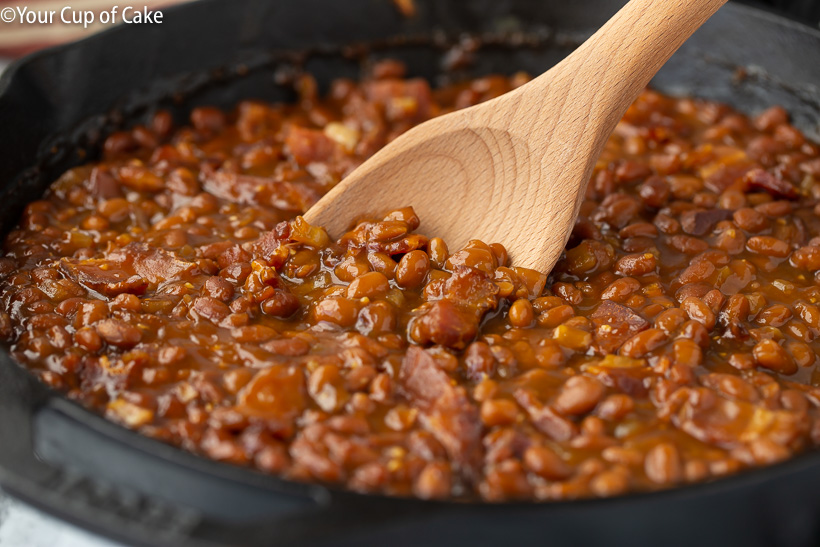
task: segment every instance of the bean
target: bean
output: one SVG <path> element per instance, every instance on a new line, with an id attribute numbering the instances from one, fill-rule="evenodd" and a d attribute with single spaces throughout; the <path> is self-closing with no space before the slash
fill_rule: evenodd
<path id="1" fill-rule="evenodd" d="M 452 475 L 448 466 L 442 462 L 431 462 L 426 465 L 417 478 L 413 490 L 415 495 L 423 499 L 442 499 L 447 497 L 451 494 L 452 484 Z"/>
<path id="2" fill-rule="evenodd" d="M 421 250 L 414 250 L 404 255 L 397 266 L 396 273 L 396 282 L 403 288 L 415 288 L 422 284 L 430 269 L 430 261 L 427 254 Z"/>
<path id="3" fill-rule="evenodd" d="M 729 188 L 720 194 L 718 203 L 721 208 L 734 211 L 741 209 L 746 205 L 747 201 L 743 192 L 737 189 Z"/>
<path id="4" fill-rule="evenodd" d="M 84 327 L 77 330 L 74 334 L 74 340 L 77 345 L 89 352 L 94 353 L 98 351 L 102 348 L 103 341 L 101 337 L 97 332 L 97 331 L 90 327 Z"/>
<path id="5" fill-rule="evenodd" d="M 794 374 L 798 368 L 791 357 L 776 341 L 765 339 L 757 343 L 753 349 L 753 355 L 756 364 L 779 373 L 789 375 Z"/>
<path id="6" fill-rule="evenodd" d="M 602 452 L 602 456 L 607 462 L 628 466 L 636 466 L 642 464 L 644 461 L 644 455 L 638 450 L 624 448 L 619 446 L 612 446 L 605 448 Z"/>
<path id="7" fill-rule="evenodd" d="M 195 300 L 192 308 L 197 314 L 214 322 L 218 322 L 228 316 L 231 312 L 230 308 L 223 302 L 208 296 L 202 296 Z"/>
<path id="8" fill-rule="evenodd" d="M 236 328 L 231 331 L 232 337 L 240 343 L 258 343 L 267 341 L 276 336 L 276 331 L 272 328 L 262 325 L 249 325 Z"/>
<path id="9" fill-rule="evenodd" d="M 518 407 L 514 401 L 503 399 L 488 399 L 482 403 L 480 412 L 482 422 L 488 427 L 511 425 L 515 423 L 519 414 Z"/>
<path id="10" fill-rule="evenodd" d="M 715 272 L 716 268 L 711 262 L 704 260 L 700 260 L 687 267 L 678 277 L 678 281 L 682 284 L 691 284 L 705 281 Z"/>
<path id="11" fill-rule="evenodd" d="M 710 247 L 707 242 L 701 239 L 686 235 L 675 235 L 670 238 L 669 241 L 670 246 L 683 253 L 691 255 L 696 255 L 705 251 Z"/>
<path id="12" fill-rule="evenodd" d="M 329 298 L 317 302 L 313 309 L 313 317 L 314 321 L 319 322 L 324 321 L 336 324 L 341 327 L 347 327 L 351 326 L 356 322 L 358 315 L 358 307 L 351 301 L 344 298 Z"/>
<path id="13" fill-rule="evenodd" d="M 633 336 L 624 342 L 620 350 L 620 354 L 632 358 L 639 358 L 660 347 L 666 342 L 667 336 L 662 330 L 654 328 L 650 328 Z"/>
<path id="14" fill-rule="evenodd" d="M 518 299 L 511 306 L 508 313 L 509 320 L 511 324 L 519 328 L 526 328 L 531 326 L 534 322 L 535 317 L 533 307 L 530 301 L 526 299 Z"/>
<path id="15" fill-rule="evenodd" d="M 622 493 L 629 488 L 629 476 L 627 471 L 620 471 L 608 470 L 602 472 L 594 477 L 590 482 L 590 490 L 596 495 L 602 497 L 608 497 L 617 495 Z"/>
<path id="16" fill-rule="evenodd" d="M 507 251 L 505 247 L 498 243 L 492 243 L 490 246 L 491 249 L 496 258 L 497 264 L 502 267 L 508 266 L 509 261 L 509 256 Z"/>
<path id="17" fill-rule="evenodd" d="M 523 458 L 524 467 L 529 471 L 538 475 L 548 480 L 560 481 L 565 479 L 572 475 L 573 469 L 551 449 L 545 446 L 533 445 L 528 448 L 524 453 Z"/>
<path id="18" fill-rule="evenodd" d="M 534 349 L 536 363 L 541 367 L 546 368 L 556 368 L 564 365 L 566 361 L 564 351 L 561 347 L 555 340 L 547 339 L 542 339 Z M 499 356 L 505 348 L 495 347 L 493 349 L 495 357 L 499 362 L 508 366 L 514 364 L 514 357 L 510 356 L 506 358 Z"/>
<path id="19" fill-rule="evenodd" d="M 685 311 L 689 318 L 702 324 L 706 329 L 710 330 L 715 327 L 716 319 L 714 312 L 700 299 L 695 297 L 687 297 L 681 304 L 681 308 Z"/>
<path id="20" fill-rule="evenodd" d="M 729 364 L 735 368 L 739 370 L 749 370 L 755 367 L 755 363 L 751 355 L 740 353 L 734 353 L 729 356 Z"/>
<path id="21" fill-rule="evenodd" d="M 646 205 L 653 208 L 660 208 L 665 204 L 671 195 L 669 184 L 659 177 L 649 177 L 639 188 L 639 195 Z"/>
<path id="22" fill-rule="evenodd" d="M 710 344 L 709 332 L 703 324 L 695 320 L 691 320 L 684 323 L 677 338 L 690 339 L 702 348 L 707 348 Z"/>
<path id="23" fill-rule="evenodd" d="M 692 340 L 686 339 L 677 339 L 673 344 L 673 356 L 675 364 L 682 365 L 690 368 L 698 366 L 703 362 L 703 352 L 700 346 Z"/>
<path id="24" fill-rule="evenodd" d="M 368 260 L 374 271 L 379 272 L 389 279 L 393 280 L 396 276 L 397 264 L 390 256 L 385 253 L 379 252 L 373 252 L 368 255 Z"/>
<path id="25" fill-rule="evenodd" d="M 736 255 L 741 253 L 745 250 L 747 241 L 746 236 L 740 231 L 728 226 L 719 226 L 718 229 L 719 232 L 714 245 L 718 249 L 724 250 L 729 254 Z"/>
<path id="26" fill-rule="evenodd" d="M 598 405 L 597 414 L 603 419 L 612 421 L 622 419 L 632 411 L 634 407 L 634 402 L 632 398 L 624 394 L 613 394 L 608 396 Z"/>
<path id="27" fill-rule="evenodd" d="M 820 270 L 820 247 L 814 246 L 806 246 L 798 249 L 793 252 L 790 258 L 790 263 L 796 268 L 811 271 L 815 271 Z"/>
<path id="28" fill-rule="evenodd" d="M 656 445 L 647 453 L 645 461 L 645 473 L 650 480 L 658 484 L 670 484 L 678 482 L 683 478 L 683 471 L 680 456 L 678 450 L 674 444 L 668 443 L 661 443 Z"/>
<path id="29" fill-rule="evenodd" d="M 595 379 L 580 375 L 571 377 L 564 385 L 554 403 L 556 409 L 564 414 L 577 415 L 584 414 L 593 410 L 604 395 L 604 387 Z"/>
<path id="30" fill-rule="evenodd" d="M 657 264 L 655 255 L 651 253 L 638 253 L 625 256 L 618 260 L 615 267 L 615 271 L 620 274 L 626 276 L 639 276 L 654 272 Z"/>
<path id="31" fill-rule="evenodd" d="M 641 286 L 639 281 L 631 277 L 623 277 L 608 285 L 601 295 L 601 300 L 612 300 L 618 302 L 622 302 L 631 295 L 640 290 Z"/>
<path id="32" fill-rule="evenodd" d="M 226 121 L 224 113 L 213 107 L 200 107 L 193 110 L 190 116 L 191 122 L 195 129 L 202 133 L 215 133 L 221 131 L 225 125 Z"/>
<path id="33" fill-rule="evenodd" d="M 366 297 L 371 298 L 376 298 L 387 293 L 390 287 L 388 278 L 383 274 L 375 271 L 363 274 L 352 281 L 348 287 L 347 292 L 347 297 L 351 299 L 358 299 Z"/>
<path id="34" fill-rule="evenodd" d="M 807 367 L 813 365 L 817 358 L 815 352 L 805 342 L 795 341 L 786 341 L 785 348 L 787 353 L 791 355 L 796 364 L 801 367 Z"/>
<path id="35" fill-rule="evenodd" d="M 790 249 L 787 243 L 771 236 L 753 236 L 747 242 L 747 247 L 750 251 L 755 253 L 778 258 L 786 258 L 790 253 Z"/>
<path id="36" fill-rule="evenodd" d="M 574 316 L 574 311 L 571 305 L 562 305 L 545 311 L 538 316 L 537 321 L 541 327 L 549 328 L 556 327 L 568 319 Z"/>
<path id="37" fill-rule="evenodd" d="M 733 217 L 734 223 L 740 228 L 750 233 L 757 233 L 762 231 L 768 227 L 769 223 L 765 215 L 751 208 L 743 208 L 734 212 Z"/>
<path id="38" fill-rule="evenodd" d="M 234 293 L 234 288 L 232 284 L 224 278 L 217 276 L 211 276 L 206 281 L 204 287 L 206 294 L 221 301 L 226 302 L 232 298 Z"/>
<path id="39" fill-rule="evenodd" d="M 776 443 L 769 439 L 762 438 L 753 440 L 750 444 L 751 452 L 756 462 L 760 464 L 772 464 L 784 460 L 790 456 L 790 452 L 787 448 Z"/>
<path id="40" fill-rule="evenodd" d="M 449 252 L 446 243 L 440 238 L 435 237 L 430 240 L 428 244 L 428 250 L 431 263 L 435 268 L 439 269 L 443 268 L 445 263 L 449 256 Z"/>
<path id="41" fill-rule="evenodd" d="M 284 318 L 290 317 L 298 310 L 300 305 L 297 297 L 290 293 L 280 289 L 276 289 L 270 296 L 261 302 L 260 307 L 263 313 L 270 316 Z"/>
<path id="42" fill-rule="evenodd" d="M 389 302 L 383 301 L 379 301 L 366 305 L 359 313 L 356 325 L 357 330 L 365 335 L 393 332 L 397 323 L 396 314 L 393 306 Z"/>
<path id="43" fill-rule="evenodd" d="M 661 329 L 669 335 L 676 331 L 679 327 L 685 323 L 687 317 L 684 311 L 679 308 L 671 308 L 662 312 L 655 318 L 654 322 L 656 327 Z"/>
<path id="44" fill-rule="evenodd" d="M 774 106 L 765 110 L 756 116 L 753 121 L 755 127 L 763 131 L 772 131 L 778 126 L 787 122 L 788 122 L 788 115 L 784 108 L 779 106 Z"/>
<path id="45" fill-rule="evenodd" d="M 773 327 L 780 327 L 786 324 L 792 316 L 792 313 L 790 309 L 783 305 L 777 304 L 769 307 L 760 312 L 756 319 L 759 324 L 772 326 Z"/>
<path id="46" fill-rule="evenodd" d="M 349 395 L 344 386 L 345 382 L 337 366 L 330 364 L 319 367 L 311 373 L 308 384 L 309 393 L 319 407 L 326 412 L 334 412 L 342 408 L 344 404 L 348 401 Z"/>
<path id="47" fill-rule="evenodd" d="M 106 342 L 111 345 L 123 348 L 129 348 L 134 346 L 139 343 L 142 337 L 142 333 L 139 329 L 124 322 L 118 319 L 106 319 L 100 321 L 95 324 L 95 328 L 99 336 Z M 93 342 L 86 338 L 85 343 L 93 347 Z"/>
<path id="48" fill-rule="evenodd" d="M 359 261 L 352 258 L 347 258 L 336 266 L 334 272 L 341 281 L 347 282 L 351 282 L 370 271 L 371 267 L 369 263 L 363 261 Z"/>

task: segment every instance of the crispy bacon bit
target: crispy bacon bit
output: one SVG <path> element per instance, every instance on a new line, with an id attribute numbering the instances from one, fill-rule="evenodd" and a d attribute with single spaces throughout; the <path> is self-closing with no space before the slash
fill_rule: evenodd
<path id="1" fill-rule="evenodd" d="M 595 337 L 595 344 L 599 353 L 604 354 L 615 352 L 624 342 L 636 334 L 648 328 L 649 324 L 645 319 L 627 307 L 609 300 L 604 300 L 590 317 L 596 326 Z"/>
<path id="2" fill-rule="evenodd" d="M 298 164 L 303 165 L 307 165 L 313 162 L 325 162 L 331 158 L 337 149 L 338 144 L 321 130 L 305 128 L 296 125 L 292 125 L 289 130 L 285 142 L 287 149 Z"/>
<path id="3" fill-rule="evenodd" d="M 159 283 L 178 277 L 184 273 L 191 273 L 196 267 L 195 263 L 181 260 L 171 253 L 160 248 L 152 247 L 144 243 L 129 243 L 129 244 L 108 254 L 108 258 L 117 263 L 125 269 L 133 269 L 136 274 L 146 279 L 151 283 Z"/>
<path id="4" fill-rule="evenodd" d="M 97 167 L 92 170 L 90 177 L 87 182 L 86 187 L 93 196 L 97 198 L 106 200 L 121 197 L 123 194 L 119 185 L 111 173 L 105 168 Z"/>
<path id="5" fill-rule="evenodd" d="M 422 307 L 418 316 L 411 321 L 409 328 L 410 336 L 416 342 L 424 345 L 433 343 L 459 349 L 463 349 L 477 335 L 479 320 L 475 314 L 448 299 L 429 303 Z"/>
<path id="6" fill-rule="evenodd" d="M 204 175 L 203 188 L 214 196 L 234 203 L 245 204 L 261 204 L 270 205 L 286 211 L 304 212 L 318 200 L 320 196 L 316 185 L 307 183 L 295 183 L 287 181 L 282 181 L 271 178 L 246 175 L 219 170 L 219 171 L 203 171 Z"/>
<path id="7" fill-rule="evenodd" d="M 417 315 L 409 324 L 408 331 L 411 338 L 419 344 L 435 343 L 462 350 L 476 335 L 480 321 L 487 311 L 496 307 L 498 303 L 498 286 L 490 280 L 487 274 L 475 268 L 464 266 L 457 266 L 453 275 L 442 284 L 437 292 L 427 295 L 431 299 L 438 299 L 422 305 Z"/>
<path id="8" fill-rule="evenodd" d="M 60 269 L 74 281 L 92 290 L 109 297 L 114 297 L 120 294 L 125 293 L 140 295 L 144 293 L 149 285 L 149 281 L 141 276 L 130 273 L 117 267 L 115 263 L 107 260 L 91 260 L 81 261 L 74 259 L 65 258 L 60 261 Z"/>
<path id="9" fill-rule="evenodd" d="M 409 119 L 419 121 L 428 118 L 431 113 L 432 94 L 428 81 L 421 79 L 400 80 L 396 79 L 383 79 L 365 83 L 365 93 L 368 99 L 384 106 L 389 119 Z"/>
<path id="10" fill-rule="evenodd" d="M 518 388 L 514 394 L 515 398 L 519 405 L 525 409 L 529 415 L 534 425 L 542 432 L 558 442 L 566 441 L 578 434 L 577 426 L 550 407 L 545 405 L 539 401 L 537 397 L 531 390 L 523 388 Z"/>
<path id="11" fill-rule="evenodd" d="M 681 226 L 684 231 L 689 234 L 699 236 L 709 234 L 718 222 L 732 218 L 733 211 L 722 209 L 712 209 L 703 211 L 687 211 L 681 214 Z"/>
<path id="12" fill-rule="evenodd" d="M 798 197 L 798 193 L 793 184 L 778 177 L 763 169 L 755 168 L 746 173 L 743 180 L 751 189 L 762 189 L 776 197 L 790 199 L 794 199 Z"/>
<path id="13" fill-rule="evenodd" d="M 791 413 L 780 410 L 770 410 L 742 401 L 733 401 L 716 395 L 711 391 L 701 388 L 693 391 L 677 412 L 672 415 L 673 423 L 700 441 L 729 449 L 760 439 L 767 439 L 779 445 L 788 445 L 800 435 L 805 434 L 808 425 L 805 421 L 800 423 L 798 417 Z"/>
<path id="14" fill-rule="evenodd" d="M 458 463 L 466 479 L 471 480 L 477 476 L 482 458 L 481 429 L 478 408 L 470 402 L 463 387 L 453 385 L 449 376 L 438 366 L 434 357 L 428 352 L 420 348 L 411 346 L 408 350 L 401 366 L 399 378 L 411 401 L 417 404 L 423 409 L 422 422 L 443 446 L 452 460 Z"/>

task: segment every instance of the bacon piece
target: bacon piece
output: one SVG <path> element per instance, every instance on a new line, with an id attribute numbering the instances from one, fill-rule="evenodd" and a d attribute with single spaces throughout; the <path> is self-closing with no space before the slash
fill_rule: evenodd
<path id="1" fill-rule="evenodd" d="M 236 409 L 246 415 L 257 417 L 264 419 L 267 427 L 275 431 L 279 436 L 288 437 L 292 435 L 294 430 L 294 421 L 306 407 L 308 401 L 304 374 L 301 368 L 297 366 L 274 365 L 257 373 L 248 385 L 239 392 L 238 403 Z"/>
<path id="2" fill-rule="evenodd" d="M 123 193 L 117 181 L 107 168 L 95 167 L 91 172 L 89 179 L 87 180 L 86 187 L 91 195 L 99 199 L 107 200 L 113 198 L 122 197 Z"/>
<path id="3" fill-rule="evenodd" d="M 286 147 L 297 163 L 301 165 L 306 165 L 315 162 L 325 162 L 331 159 L 337 149 L 337 144 L 320 130 L 301 127 L 293 124 L 289 129 L 285 141 Z"/>
<path id="4" fill-rule="evenodd" d="M 478 408 L 470 402 L 463 387 L 454 385 L 447 373 L 438 366 L 434 357 L 429 352 L 412 345 L 408 350 L 402 363 L 399 379 L 411 402 L 422 409 L 421 419 L 426 429 L 430 431 L 443 446 L 452 460 L 458 464 L 465 478 L 470 481 L 478 476 L 483 455 L 483 449 L 481 441 L 481 422 Z"/>
<path id="5" fill-rule="evenodd" d="M 553 439 L 560 442 L 568 440 L 579 433 L 576 425 L 562 416 L 556 411 L 550 407 L 540 402 L 537 397 L 530 389 L 520 388 L 514 392 L 514 396 L 517 402 L 527 411 L 534 426 Z"/>
<path id="6" fill-rule="evenodd" d="M 498 288 L 483 271 L 471 267 L 457 266 L 453 275 L 434 291 L 427 294 L 428 298 L 435 300 L 421 306 L 419 314 L 408 325 L 410 337 L 419 344 L 438 344 L 462 350 L 476 336 L 481 319 L 488 310 L 496 308 L 498 301 Z"/>
<path id="7" fill-rule="evenodd" d="M 318 190 L 314 186 L 306 182 L 295 183 L 263 177 L 234 173 L 226 171 L 214 171 L 208 172 L 203 169 L 203 188 L 216 197 L 230 202 L 247 205 L 270 205 L 278 209 L 297 212 L 303 212 L 310 208 L 320 197 Z"/>
<path id="8" fill-rule="evenodd" d="M 409 326 L 410 337 L 419 344 L 440 344 L 447 347 L 462 349 L 475 338 L 478 331 L 479 321 L 474 314 L 450 300 L 445 299 L 430 303 L 422 306 L 420 315 L 413 319 Z"/>
<path id="9" fill-rule="evenodd" d="M 60 269 L 71 279 L 87 288 L 111 298 L 123 293 L 139 295 L 144 294 L 149 285 L 149 281 L 139 275 L 135 275 L 117 267 L 116 263 L 106 260 L 87 260 L 81 261 L 64 257 L 60 262 Z"/>
<path id="10" fill-rule="evenodd" d="M 600 354 L 614 353 L 627 340 L 636 334 L 648 328 L 649 324 L 645 319 L 627 307 L 609 300 L 604 300 L 590 317 L 596 326 L 595 337 L 595 343 Z"/>
<path id="11" fill-rule="evenodd" d="M 732 218 L 733 211 L 725 209 L 713 209 L 702 211 L 687 211 L 681 214 L 681 226 L 684 232 L 697 236 L 702 236 L 710 233 L 718 222 Z"/>
<path id="12" fill-rule="evenodd" d="M 776 197 L 780 197 L 790 199 L 794 199 L 798 197 L 798 193 L 793 184 L 776 176 L 761 168 L 757 168 L 751 170 L 746 173 L 743 180 L 751 189 L 762 189 Z"/>
<path id="13" fill-rule="evenodd" d="M 281 269 L 289 256 L 289 249 L 285 246 L 289 239 L 291 230 L 289 222 L 281 222 L 272 229 L 264 233 L 254 241 L 244 244 L 243 248 L 249 252 L 256 258 L 264 259 L 272 267 L 277 270 Z"/>
<path id="14" fill-rule="evenodd" d="M 808 423 L 793 413 L 781 410 L 772 410 L 743 401 L 734 401 L 714 395 L 714 392 L 701 389 L 692 392 L 688 398 L 671 417 L 674 425 L 700 441 L 726 449 L 731 449 L 756 439 L 766 439 L 776 444 L 786 446 L 797 441 L 808 429 Z"/>
<path id="15" fill-rule="evenodd" d="M 386 79 L 368 82 L 364 84 L 364 90 L 368 100 L 384 106 L 389 119 L 408 119 L 419 120 L 428 118 L 431 113 L 432 94 L 429 83 L 423 79 L 400 80 L 396 79 Z"/>
<path id="16" fill-rule="evenodd" d="M 124 247 L 113 251 L 108 254 L 108 259 L 118 263 L 122 269 L 131 269 L 138 275 L 146 279 L 151 283 L 157 283 L 172 279 L 178 279 L 182 273 L 192 273 L 196 267 L 195 263 L 181 260 L 171 253 L 163 249 L 151 247 L 144 243 L 129 243 Z"/>

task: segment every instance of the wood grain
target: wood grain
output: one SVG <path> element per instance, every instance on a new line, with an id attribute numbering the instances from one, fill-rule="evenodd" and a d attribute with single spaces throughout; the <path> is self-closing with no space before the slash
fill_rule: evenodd
<path id="1" fill-rule="evenodd" d="M 632 0 L 568 58 L 529 83 L 494 100 L 427 121 L 396 139 L 338 184 L 305 215 L 308 222 L 325 226 L 334 238 L 349 228 L 350 221 L 411 204 L 419 215 L 424 234 L 443 237 L 452 250 L 474 238 L 506 245 L 514 264 L 549 272 L 560 256 L 573 226 L 594 164 L 613 128 L 651 78 L 688 37 L 727 0 Z"/>

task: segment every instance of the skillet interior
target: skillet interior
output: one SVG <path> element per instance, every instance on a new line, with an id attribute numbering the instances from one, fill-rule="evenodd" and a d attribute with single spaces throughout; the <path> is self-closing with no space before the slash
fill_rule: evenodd
<path id="1" fill-rule="evenodd" d="M 753 471 L 712 484 L 613 500 L 535 505 L 480 506 L 397 500 L 329 491 L 319 486 L 292 484 L 250 471 L 207 461 L 116 426 L 47 391 L 2 353 L 0 368 L 0 480 L 8 490 L 68 519 L 119 537 L 177 545 L 189 540 L 213 543 L 283 544 L 333 540 L 352 544 L 362 541 L 397 544 L 446 543 L 490 540 L 561 544 L 617 538 L 634 542 L 784 544 L 800 545 L 818 541 L 817 517 L 820 512 L 820 457 L 814 453 L 773 468 Z M 301 61 L 323 86 L 336 76 L 357 77 L 363 49 L 341 46 L 363 44 L 373 55 L 403 58 L 413 75 L 441 78 L 443 52 L 464 33 L 487 37 L 469 68 L 446 77 L 526 70 L 537 74 L 561 58 L 624 2 L 592 0 L 579 4 L 518 0 L 493 1 L 423 0 L 415 18 L 403 18 L 389 0 L 304 0 L 299 3 L 209 0 L 169 11 L 161 27 L 124 27 L 22 61 L 0 83 L 0 142 L 6 152 L 0 166 L 0 214 L 4 234 L 17 220 L 23 204 L 37 197 L 67 167 L 85 161 L 108 131 L 140 119 L 158 106 L 170 106 L 180 118 L 195 104 L 230 106 L 244 97 L 287 101 L 289 94 L 273 75 L 286 59 Z M 653 85 L 662 91 L 724 101 L 749 113 L 777 103 L 791 111 L 798 126 L 817 139 L 820 108 L 820 34 L 791 23 L 730 4 L 696 34 L 659 74 Z M 314 49 L 314 55 L 283 54 Z M 746 78 L 738 78 L 737 67 L 745 68 Z"/>

